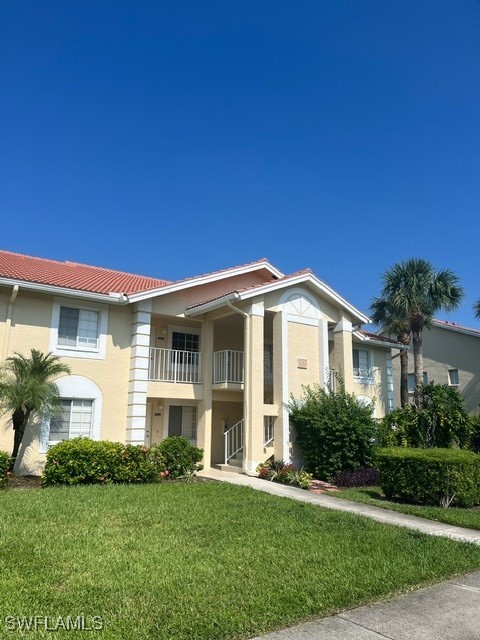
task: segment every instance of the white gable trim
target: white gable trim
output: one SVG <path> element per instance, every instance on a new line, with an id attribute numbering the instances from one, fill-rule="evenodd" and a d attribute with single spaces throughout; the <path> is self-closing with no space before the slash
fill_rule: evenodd
<path id="1" fill-rule="evenodd" d="M 347 311 L 357 320 L 362 324 L 370 323 L 370 319 L 364 314 L 349 303 L 335 291 L 311 273 L 307 273 L 266 284 L 243 292 L 230 293 L 216 299 L 184 311 L 186 316 L 195 316 L 217 308 L 223 306 L 227 301 L 240 300 L 246 300 L 269 292 L 304 283 L 310 284 L 321 293 L 330 301 L 338 305 Z"/>
<path id="2" fill-rule="evenodd" d="M 135 302 L 149 298 L 159 296 L 193 287 L 194 287 L 235 276 L 254 272 L 263 269 L 268 270 L 271 274 L 277 278 L 281 278 L 285 275 L 267 261 L 261 261 L 253 264 L 239 267 L 235 267 L 214 273 L 183 280 L 155 289 L 130 295 L 128 298 L 130 302 Z"/>

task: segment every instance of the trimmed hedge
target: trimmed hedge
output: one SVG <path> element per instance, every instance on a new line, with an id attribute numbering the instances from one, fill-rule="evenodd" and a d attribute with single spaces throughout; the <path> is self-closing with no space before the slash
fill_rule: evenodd
<path id="1" fill-rule="evenodd" d="M 380 449 L 377 453 L 381 487 L 387 499 L 398 498 L 404 501 L 430 505 L 470 507 L 480 503 L 480 455 L 465 450 L 437 448 L 421 449 L 399 447 L 401 448 Z"/>
<path id="2" fill-rule="evenodd" d="M 8 473 L 12 460 L 10 455 L 6 452 L 0 451 L 0 488 L 6 487 L 8 480 Z"/>
<path id="3" fill-rule="evenodd" d="M 87 484 L 130 483 L 147 483 L 159 481 L 166 475 L 166 467 L 162 458 L 145 447 L 106 441 L 95 441 L 85 438 L 76 438 L 61 442 L 51 447 L 47 453 L 46 464 L 42 478 L 42 486 Z"/>

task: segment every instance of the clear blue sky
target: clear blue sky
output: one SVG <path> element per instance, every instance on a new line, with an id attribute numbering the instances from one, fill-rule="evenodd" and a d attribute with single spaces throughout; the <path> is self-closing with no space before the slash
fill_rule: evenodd
<path id="1" fill-rule="evenodd" d="M 459 313 L 443 317 L 477 327 L 470 305 L 480 297 L 479 264 L 480 228 L 480 3 L 476 0 L 351 0 L 249 1 L 73 1 L 3 0 L 0 5 L 0 200 L 1 248 L 63 260 L 67 259 L 173 279 L 246 262 L 265 256 L 287 273 L 307 266 L 363 311 L 380 289 L 380 273 L 396 261 L 416 256 L 431 260 L 437 268 L 449 267 L 459 275 L 468 297 Z"/>

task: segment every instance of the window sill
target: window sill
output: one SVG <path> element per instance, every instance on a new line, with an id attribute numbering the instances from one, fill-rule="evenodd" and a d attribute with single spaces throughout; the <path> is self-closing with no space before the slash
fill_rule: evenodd
<path id="1" fill-rule="evenodd" d="M 70 347 L 58 345 L 53 350 L 54 355 L 76 358 L 101 359 L 105 359 L 105 354 L 98 349 L 91 349 L 79 347 Z"/>
<path id="2" fill-rule="evenodd" d="M 358 384 L 365 385 L 374 385 L 375 383 L 374 379 L 369 377 L 370 378 L 364 377 L 359 377 L 353 376 L 353 381 Z"/>

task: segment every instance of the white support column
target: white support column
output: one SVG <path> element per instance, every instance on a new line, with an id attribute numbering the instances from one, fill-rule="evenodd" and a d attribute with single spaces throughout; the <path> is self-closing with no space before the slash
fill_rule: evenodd
<path id="1" fill-rule="evenodd" d="M 244 396 L 244 466 L 247 471 L 254 472 L 259 463 L 263 461 L 263 415 L 264 393 L 264 307 L 263 302 L 252 303 L 249 312 L 249 317 L 244 320 L 249 324 L 249 330 L 244 333 L 249 336 L 245 346 L 245 356 L 248 360 L 248 376 L 245 383 Z"/>
<path id="2" fill-rule="evenodd" d="M 346 392 L 353 392 L 353 362 L 352 329 L 352 323 L 343 316 L 334 328 L 334 354 L 335 370 L 342 373 Z"/>
<path id="3" fill-rule="evenodd" d="M 203 397 L 198 404 L 198 414 L 197 445 L 204 450 L 204 454 L 203 463 L 205 468 L 211 467 L 212 429 L 212 390 L 213 368 L 214 328 L 213 320 L 206 320 L 202 322 L 201 339 L 203 358 L 203 369 L 202 373 L 203 385 Z"/>
<path id="4" fill-rule="evenodd" d="M 150 343 L 151 317 L 151 300 L 139 302 L 135 307 L 133 315 L 129 383 L 126 440 L 127 443 L 144 445 L 145 441 L 146 423 L 146 409 Z"/>
<path id="5" fill-rule="evenodd" d="M 289 400 L 288 377 L 288 337 L 286 316 L 282 308 L 275 313 L 273 321 L 273 353 L 274 375 L 274 403 L 278 408 L 278 416 L 275 421 L 274 436 L 274 457 L 278 460 L 290 461 L 290 437 L 289 414 L 287 406 Z"/>

